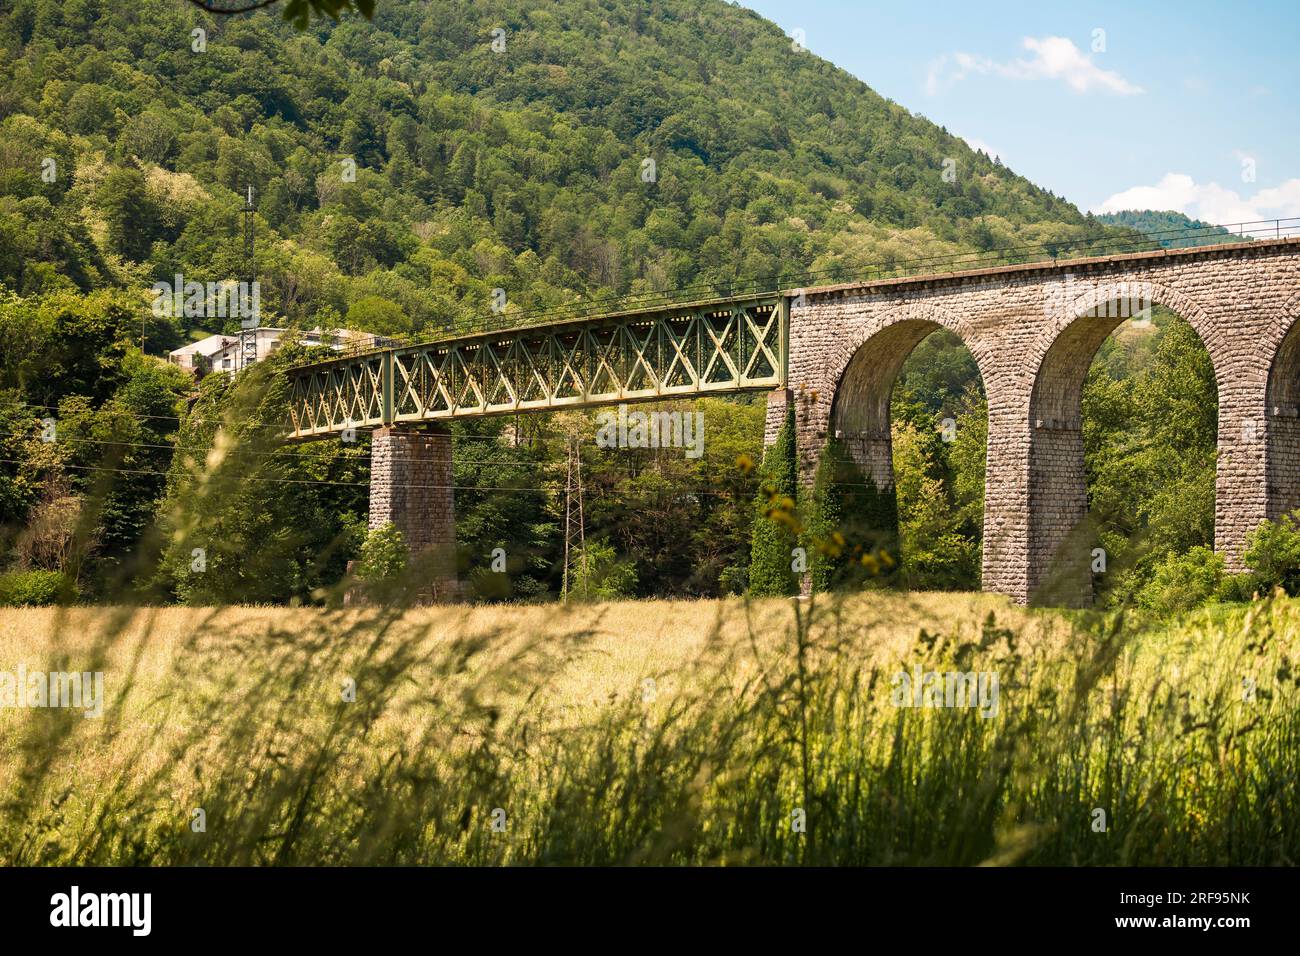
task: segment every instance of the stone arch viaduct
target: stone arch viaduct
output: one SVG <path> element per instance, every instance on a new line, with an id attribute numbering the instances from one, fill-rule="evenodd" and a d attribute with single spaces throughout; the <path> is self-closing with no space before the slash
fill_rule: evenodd
<path id="1" fill-rule="evenodd" d="M 1238 570 L 1246 537 L 1261 521 L 1300 506 L 1300 256 L 1295 239 L 1132 254 L 805 290 L 790 309 L 788 390 L 769 401 L 767 436 L 770 442 L 785 416 L 784 401 L 794 400 L 802 471 L 809 476 L 828 434 L 838 434 L 877 486 L 893 486 L 888 403 L 895 378 L 912 348 L 937 328 L 951 329 L 971 350 L 983 379 L 989 408 L 982 587 L 1027 602 L 1064 566 L 1086 575 L 1093 541 L 1078 541 L 1075 555 L 1061 553 L 1087 511 L 1080 404 L 1083 380 L 1097 350 L 1116 325 L 1152 304 L 1165 306 L 1190 323 L 1211 356 L 1220 400 L 1214 546 Z"/>
<path id="2" fill-rule="evenodd" d="M 836 434 L 879 488 L 893 487 L 889 405 L 894 381 L 914 346 L 941 327 L 963 340 L 979 367 L 989 406 L 982 587 L 1017 600 L 1074 603 L 1090 589 L 1088 566 L 1093 540 L 1079 536 L 1087 511 L 1080 404 L 1083 381 L 1097 348 L 1118 324 L 1152 305 L 1165 306 L 1190 323 L 1211 356 L 1219 393 L 1215 544 L 1230 569 L 1240 569 L 1246 536 L 1261 522 L 1300 505 L 1300 237 L 1019 265 L 804 289 L 784 293 L 578 319 L 543 327 L 486 333 L 311 366 L 293 372 L 293 438 L 313 438 L 351 427 L 378 428 L 372 467 L 372 520 L 408 525 L 415 539 L 445 543 L 453 537 L 449 440 L 411 429 L 458 416 L 510 413 L 717 392 L 768 390 L 766 440 L 770 444 L 793 402 L 801 473 L 809 482 L 827 437 Z M 427 491 L 412 492 L 404 457 L 425 462 Z"/>

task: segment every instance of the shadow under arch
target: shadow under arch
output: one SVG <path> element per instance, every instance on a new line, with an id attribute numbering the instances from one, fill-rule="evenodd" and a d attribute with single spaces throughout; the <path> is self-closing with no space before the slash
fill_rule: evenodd
<path id="1" fill-rule="evenodd" d="M 1268 373 L 1266 397 L 1266 474 L 1267 494 L 1266 517 L 1273 520 L 1300 507 L 1300 295 L 1296 295 L 1284 308 L 1283 313 L 1289 326 L 1273 356 Z"/>
<path id="2" fill-rule="evenodd" d="M 1057 331 L 1037 364 L 1030 398 L 1029 417 L 1028 586 L 1030 604 L 1083 607 L 1092 603 L 1094 593 L 1092 576 L 1099 531 L 1089 517 L 1082 420 L 1082 397 L 1085 380 L 1102 343 L 1128 318 L 1140 319 L 1156 305 L 1169 310 L 1191 327 L 1214 365 L 1216 394 L 1222 389 L 1213 344 L 1214 331 L 1204 310 L 1187 296 L 1153 283 L 1122 283 L 1094 290 L 1067 306 L 1051 325 Z"/>
<path id="3" fill-rule="evenodd" d="M 868 485 L 867 497 L 880 499 L 875 513 L 882 526 L 876 529 L 886 539 L 897 540 L 898 520 L 891 428 L 891 398 L 906 361 L 920 343 L 933 334 L 945 330 L 955 335 L 973 358 L 982 386 L 989 382 L 984 363 L 968 330 L 940 308 L 917 304 L 888 313 L 871 332 L 841 346 L 840 368 L 828 378 L 836 383 L 827 436 L 837 441 L 841 452 L 857 466 Z"/>

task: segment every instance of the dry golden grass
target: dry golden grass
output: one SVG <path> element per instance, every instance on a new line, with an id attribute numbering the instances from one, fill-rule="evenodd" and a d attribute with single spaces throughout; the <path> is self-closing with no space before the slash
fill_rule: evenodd
<path id="1" fill-rule="evenodd" d="M 988 594 L 866 592 L 839 600 L 626 601 L 598 604 L 328 610 L 272 607 L 0 610 L 0 669 L 104 671 L 107 706 L 100 721 L 70 711 L 0 709 L 1 863 L 590 862 L 1283 862 L 1295 857 L 1296 665 L 1300 604 L 1281 598 L 1160 623 L 1024 610 Z M 1002 708 L 991 720 L 971 711 L 911 711 L 890 704 L 890 675 L 914 665 L 940 670 L 993 670 L 1002 676 Z M 813 807 L 816 839 L 789 832 L 790 807 Z M 1088 816 L 1097 805 L 1109 808 L 1115 836 L 1095 838 Z M 496 807 L 509 807 L 510 835 L 496 837 L 485 822 Z M 188 814 L 202 806 L 213 823 L 201 836 L 190 832 Z M 1258 698 L 1242 698 L 1243 676 L 1258 684 Z"/>
<path id="2" fill-rule="evenodd" d="M 759 635 L 760 651 L 783 654 L 791 649 L 793 621 L 789 599 L 732 600 L 629 600 L 603 604 L 439 606 L 408 609 L 387 626 L 394 631 L 418 631 L 429 653 L 459 638 L 486 637 L 494 648 L 488 659 L 499 660 L 528 644 L 552 640 L 565 651 L 566 661 L 549 680 L 545 703 L 553 707 L 598 706 L 639 691 L 642 679 L 675 679 L 730 652 L 750 659 L 750 634 Z M 30 670 L 46 669 L 52 659 L 65 659 L 65 670 L 79 670 L 103 650 L 110 698 L 124 689 L 112 677 L 130 672 L 133 679 L 123 708 L 127 726 L 142 732 L 149 724 L 147 702 L 158 695 L 182 654 L 197 654 L 231 638 L 255 639 L 272 631 L 290 635 L 325 628 L 345 631 L 372 612 L 239 606 L 223 608 L 0 608 L 0 669 L 13 670 L 21 660 Z M 872 656 L 905 651 L 921 629 L 969 639 L 991 612 L 1001 624 L 1043 641 L 1060 630 L 1055 615 L 1026 611 L 995 595 L 938 592 L 909 594 L 874 592 L 855 596 L 837 608 L 824 601 L 815 609 L 814 635 L 831 624 L 831 615 L 840 614 L 863 654 Z M 14 712 L 0 710 L 0 729 Z"/>
<path id="3" fill-rule="evenodd" d="M 726 600 L 631 600 L 600 604 L 440 606 L 409 609 L 382 625 L 389 641 L 414 640 L 413 658 L 433 658 L 457 641 L 481 639 L 488 645 L 455 684 L 470 686 L 497 667 L 509 670 L 511 661 L 535 666 L 542 654 L 559 659 L 528 671 L 531 679 L 500 686 L 493 702 L 513 715 L 526 706 L 532 720 L 555 726 L 589 722 L 612 705 L 643 697 L 650 678 L 660 705 L 725 669 L 738 687 L 762 664 L 789 663 L 794 642 L 790 599 Z M 296 635 L 372 629 L 376 611 L 240 606 L 220 608 L 152 607 L 133 609 L 92 607 L 0 609 L 0 669 L 104 671 L 109 720 L 76 719 L 51 784 L 87 794 L 120 776 L 161 772 L 185 736 L 195 731 L 188 694 L 240 694 L 216 683 L 236 673 L 239 687 L 250 688 L 270 661 L 258 657 L 256 667 L 242 668 L 240 657 L 275 634 L 291 642 Z M 813 638 L 839 625 L 861 652 L 863 663 L 905 655 L 921 628 L 970 640 L 988 614 L 1042 642 L 1060 632 L 1055 616 L 1031 613 L 992 595 L 953 593 L 896 594 L 875 592 L 856 596 L 835 608 L 823 601 L 814 607 Z M 419 683 L 404 688 L 376 729 L 385 741 L 415 733 L 423 718 L 418 709 Z M 319 700 L 336 700 L 348 667 L 324 654 L 318 680 L 304 695 Z M 13 731 L 31 712 L 0 708 L 0 776 L 15 756 Z M 304 703 L 302 720 L 324 723 L 321 709 Z M 176 787 L 188 789 L 190 772 L 177 766 Z"/>

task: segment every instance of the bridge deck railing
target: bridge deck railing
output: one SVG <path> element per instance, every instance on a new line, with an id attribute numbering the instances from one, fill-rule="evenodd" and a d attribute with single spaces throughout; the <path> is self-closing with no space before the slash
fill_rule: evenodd
<path id="1" fill-rule="evenodd" d="M 1057 262 L 1078 258 L 1204 246 L 1231 241 L 1271 240 L 1300 237 L 1300 217 L 1174 228 L 1148 233 L 1131 231 L 1052 242 L 1005 247 L 984 251 L 949 253 L 871 263 L 845 263 L 823 270 L 783 273 L 765 279 L 702 283 L 670 290 L 594 297 L 562 306 L 507 311 L 467 317 L 429 335 L 427 343 L 504 330 L 512 330 L 620 313 L 679 308 L 725 302 L 747 296 L 769 296 L 823 284 L 875 281 L 919 275 L 948 273 L 1043 261 Z"/>

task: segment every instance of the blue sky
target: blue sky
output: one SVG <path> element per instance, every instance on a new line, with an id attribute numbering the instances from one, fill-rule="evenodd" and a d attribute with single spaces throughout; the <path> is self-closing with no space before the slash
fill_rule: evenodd
<path id="1" fill-rule="evenodd" d="M 997 155 L 1012 169 L 1090 211 L 1124 208 L 1174 209 L 1216 223 L 1300 215 L 1300 2 L 1039 2 L 865 2 L 861 0 L 743 0 L 743 4 L 780 25 L 790 35 L 801 29 L 805 47 L 858 77 L 879 93 Z"/>

